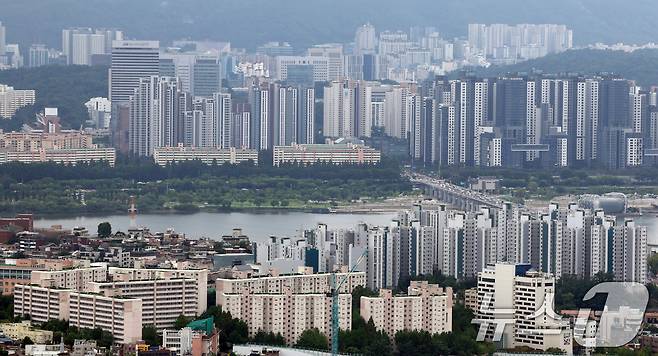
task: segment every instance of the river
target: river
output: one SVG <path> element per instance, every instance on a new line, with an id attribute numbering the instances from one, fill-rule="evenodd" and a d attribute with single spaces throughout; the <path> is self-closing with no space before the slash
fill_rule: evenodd
<path id="1" fill-rule="evenodd" d="M 136 225 L 140 227 L 147 227 L 153 232 L 162 232 L 169 228 L 173 228 L 176 232 L 185 233 L 188 238 L 208 237 L 214 239 L 218 239 L 223 235 L 230 234 L 233 228 L 242 228 L 244 233 L 253 241 L 263 241 L 270 236 L 287 237 L 300 236 L 299 232 L 307 229 L 311 229 L 319 223 L 326 223 L 330 229 L 351 228 L 360 222 L 364 222 L 376 225 L 388 225 L 396 214 L 392 213 L 376 214 L 353 214 L 349 213 L 325 214 L 298 212 L 215 212 L 199 212 L 191 214 L 139 214 L 136 218 Z M 86 228 L 94 234 L 99 223 L 109 221 L 114 231 L 126 231 L 130 226 L 130 219 L 127 215 L 97 216 L 85 216 L 69 218 L 35 218 L 35 228 L 47 228 L 58 224 L 67 230 L 77 226 Z"/>
<path id="2" fill-rule="evenodd" d="M 178 232 L 184 233 L 191 238 L 206 237 L 217 239 L 223 235 L 229 234 L 233 228 L 242 228 L 245 234 L 255 241 L 262 241 L 270 236 L 289 237 L 299 236 L 300 231 L 313 228 L 317 223 L 326 223 L 330 229 L 351 228 L 360 222 L 365 222 L 375 225 L 388 225 L 396 213 L 368 214 L 344 213 L 328 214 L 297 212 L 231 212 L 221 213 L 199 212 L 191 214 L 142 214 L 137 216 L 136 222 L 137 226 L 149 227 L 153 232 L 162 232 L 171 227 Z M 55 225 L 62 225 L 66 230 L 78 226 L 86 227 L 90 232 L 94 233 L 98 224 L 106 221 L 111 223 L 114 231 L 120 230 L 125 231 L 130 227 L 130 219 L 127 215 L 95 216 L 84 216 L 69 218 L 37 218 L 34 225 L 39 228 L 45 228 Z M 647 226 L 648 238 L 648 243 L 658 245 L 658 217 L 653 214 L 643 214 L 645 215 L 632 217 L 640 225 Z"/>

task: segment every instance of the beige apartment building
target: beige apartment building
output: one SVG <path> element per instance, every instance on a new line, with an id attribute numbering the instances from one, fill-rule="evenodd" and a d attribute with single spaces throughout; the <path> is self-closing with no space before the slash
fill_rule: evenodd
<path id="1" fill-rule="evenodd" d="M 143 325 L 153 325 L 160 330 L 173 327 L 176 319 L 181 314 L 190 317 L 200 315 L 207 308 L 207 270 L 162 270 L 119 268 L 109 268 L 104 265 L 84 268 L 55 271 L 38 271 L 33 275 L 29 285 L 17 284 L 14 289 L 15 316 L 29 314 L 35 322 L 44 322 L 51 319 L 66 319 L 75 325 L 83 327 L 99 326 L 112 331 L 116 339 L 126 343 L 141 338 L 141 329 Z"/>
<path id="2" fill-rule="evenodd" d="M 17 323 L 4 323 L 0 324 L 0 331 L 6 336 L 15 340 L 22 341 L 26 337 L 27 337 L 37 344 L 42 344 L 51 343 L 53 340 L 53 332 L 48 330 L 39 330 L 31 325 L 31 321 L 28 320 Z"/>
<path id="3" fill-rule="evenodd" d="M 294 344 L 305 329 L 316 328 L 330 339 L 331 335 L 331 322 L 332 298 L 326 294 L 294 294 L 288 289 L 285 293 L 277 294 L 225 293 L 220 293 L 220 302 L 224 311 L 230 312 L 232 316 L 244 321 L 249 326 L 249 333 L 251 337 L 259 331 L 278 333 L 284 336 L 287 343 Z M 351 294 L 339 294 L 339 329 L 344 330 L 350 330 L 352 317 Z"/>
<path id="4" fill-rule="evenodd" d="M 273 152 L 273 165 L 278 166 L 283 163 L 292 163 L 310 165 L 320 162 L 338 164 L 376 164 L 380 162 L 381 158 L 381 152 L 373 148 L 358 144 L 348 143 L 332 143 L 330 144 L 296 144 L 289 146 L 275 146 Z"/>
<path id="5" fill-rule="evenodd" d="M 453 295 L 452 288 L 448 287 L 444 289 L 434 284 L 429 284 L 425 281 L 412 281 L 408 289 L 407 295 L 394 296 L 391 290 L 381 289 L 379 297 L 361 297 L 361 316 L 368 322 L 371 318 L 377 330 L 385 331 L 391 338 L 399 331 L 406 330 L 427 331 L 433 334 L 452 332 L 452 317 Z"/>
<path id="6" fill-rule="evenodd" d="M 32 105 L 35 103 L 35 96 L 36 98 L 35 90 L 17 90 L 10 86 L 0 84 L 0 118 L 5 119 L 11 118 L 17 110 L 25 106 Z"/>
<path id="7" fill-rule="evenodd" d="M 251 149 L 229 148 L 225 149 L 211 148 L 187 147 L 162 147 L 155 148 L 153 156 L 155 163 L 161 166 L 165 166 L 170 163 L 192 160 L 198 160 L 206 164 L 216 164 L 220 165 L 225 163 L 238 164 L 243 162 L 252 161 L 257 165 L 258 163 L 258 151 Z"/>
<path id="8" fill-rule="evenodd" d="M 0 133 L 0 149 L 16 152 L 24 152 L 46 150 L 83 149 L 95 148 L 93 141 L 92 135 L 79 131 L 72 130 L 53 133 L 48 133 L 39 131 L 29 132 L 12 132 Z"/>
<path id="9" fill-rule="evenodd" d="M 281 294 L 288 289 L 294 294 L 322 294 L 331 292 L 332 280 L 332 274 L 326 273 L 324 274 L 305 274 L 289 275 L 266 277 L 256 277 L 240 279 L 223 279 L 221 278 L 216 280 L 216 291 L 217 305 L 222 305 L 223 300 L 220 296 L 224 293 L 231 294 L 247 293 L 256 294 Z M 365 287 L 366 281 L 366 276 L 365 272 L 355 272 L 350 274 L 344 273 L 336 273 L 337 281 L 347 277 L 340 289 L 338 293 L 351 293 L 358 286 Z"/>

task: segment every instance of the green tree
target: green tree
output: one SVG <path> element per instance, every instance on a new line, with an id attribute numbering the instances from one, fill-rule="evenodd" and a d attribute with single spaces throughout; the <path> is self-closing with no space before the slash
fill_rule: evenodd
<path id="1" fill-rule="evenodd" d="M 300 336 L 295 346 L 299 348 L 317 350 L 329 350 L 329 342 L 326 336 L 317 329 L 313 328 L 304 331 Z"/>
<path id="2" fill-rule="evenodd" d="M 99 237 L 107 238 L 107 237 L 111 236 L 112 232 L 112 228 L 110 223 L 108 222 L 103 222 L 98 225 L 98 227 L 97 232 Z"/>
<path id="3" fill-rule="evenodd" d="M 177 329 L 181 329 L 188 325 L 193 319 L 181 314 L 182 315 L 179 315 L 175 321 L 174 328 Z"/>
<path id="4" fill-rule="evenodd" d="M 27 345 L 31 345 L 35 343 L 27 336 L 26 337 L 25 336 L 21 342 L 21 346 L 24 347 Z"/>
<path id="5" fill-rule="evenodd" d="M 647 264 L 648 262 L 648 266 L 652 274 L 657 275 L 658 275 L 658 254 L 652 254 L 648 259 Z"/>
<path id="6" fill-rule="evenodd" d="M 145 342 L 146 344 L 154 346 L 155 345 L 160 345 L 160 340 L 162 340 L 158 337 L 157 330 L 154 325 L 145 325 L 142 329 L 142 338 Z"/>
<path id="7" fill-rule="evenodd" d="M 251 340 L 251 342 L 258 344 L 274 346 L 286 346 L 285 338 L 279 333 L 275 334 L 271 332 L 267 333 L 261 330 L 259 330 L 254 336 Z"/>

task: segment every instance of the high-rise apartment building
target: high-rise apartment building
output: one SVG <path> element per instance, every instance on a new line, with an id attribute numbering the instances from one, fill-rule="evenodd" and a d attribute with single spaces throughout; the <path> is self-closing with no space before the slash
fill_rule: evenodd
<path id="1" fill-rule="evenodd" d="M 123 32 L 115 29 L 102 29 L 80 28 L 67 28 L 62 31 L 62 51 L 67 60 L 67 64 L 72 65 L 90 65 L 94 64 L 94 56 L 105 55 L 109 55 L 112 50 L 112 41 L 123 41 Z"/>
<path id="2" fill-rule="evenodd" d="M 0 118 L 4 119 L 8 119 L 12 117 L 18 109 L 35 103 L 35 97 L 36 95 L 35 90 L 17 90 L 10 86 L 0 84 Z"/>
<path id="3" fill-rule="evenodd" d="M 552 275 L 531 270 L 530 265 L 497 263 L 482 271 L 478 276 L 478 303 L 476 314 L 481 330 L 486 330 L 486 340 L 492 341 L 497 327 L 502 329 L 502 340 L 493 341 L 501 341 L 504 348 L 526 347 L 545 351 L 550 348 L 558 348 L 569 354 L 572 354 L 572 336 L 568 321 L 562 319 L 554 310 L 555 284 L 555 279 Z"/>

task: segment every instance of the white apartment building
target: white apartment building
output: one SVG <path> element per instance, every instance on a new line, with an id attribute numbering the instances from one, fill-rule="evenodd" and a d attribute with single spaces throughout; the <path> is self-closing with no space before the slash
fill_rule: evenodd
<path id="1" fill-rule="evenodd" d="M 274 146 L 274 154 L 273 165 L 278 166 L 283 163 L 294 163 L 307 165 L 311 165 L 320 162 L 339 164 L 378 164 L 381 159 L 381 152 L 373 148 L 368 147 L 361 144 L 343 143 L 336 141 L 336 143 L 326 144 L 309 144 L 285 146 Z"/>
<path id="2" fill-rule="evenodd" d="M 432 334 L 452 332 L 452 317 L 453 295 L 452 288 L 441 288 L 437 285 L 429 284 L 425 281 L 412 281 L 409 287 L 407 295 L 394 296 L 391 290 L 381 288 L 379 297 L 361 297 L 361 316 L 367 321 L 372 320 L 378 330 L 382 330 L 391 337 L 401 330 L 427 331 Z"/>
<path id="3" fill-rule="evenodd" d="M 141 320 L 144 325 L 152 325 L 159 330 L 173 327 L 178 316 L 183 315 L 193 318 L 201 314 L 206 309 L 207 304 L 200 305 L 198 298 L 199 293 L 197 280 L 190 278 L 163 278 L 165 279 L 142 280 L 97 283 L 93 282 L 87 284 L 86 292 L 132 299 L 141 301 L 142 305 L 141 312 Z M 208 293 L 205 287 L 202 292 Z"/>
<path id="4" fill-rule="evenodd" d="M 205 164 L 216 164 L 221 165 L 226 163 L 237 164 L 244 162 L 251 161 L 258 165 L 258 151 L 250 149 L 229 148 L 225 149 L 211 148 L 187 147 L 178 146 L 180 147 L 160 147 L 154 149 L 153 158 L 157 165 L 164 166 L 173 163 L 191 160 L 199 160 Z"/>
<path id="5" fill-rule="evenodd" d="M 107 297 L 99 295 L 77 292 L 71 289 L 48 288 L 34 285 L 25 285 L 17 284 L 14 291 L 14 316 L 21 316 L 29 315 L 32 321 L 42 323 L 52 319 L 64 319 L 69 321 L 72 326 L 92 329 L 98 327 L 111 332 L 117 343 L 133 343 L 141 339 L 142 321 L 142 300 L 136 299 Z"/>
<path id="6" fill-rule="evenodd" d="M 110 127 L 111 115 L 112 106 L 110 101 L 106 98 L 100 97 L 95 97 L 86 102 L 85 105 L 88 111 L 89 116 L 89 120 L 93 123 L 96 128 L 101 129 L 107 129 Z"/>
<path id="7" fill-rule="evenodd" d="M 123 313 L 138 313 L 140 317 L 131 314 L 122 318 L 120 313 L 108 314 L 114 316 L 113 323 L 138 323 L 140 339 L 142 325 L 153 325 L 160 330 L 173 327 L 176 319 L 180 315 L 194 317 L 203 313 L 207 306 L 208 270 L 183 270 L 149 269 L 108 267 L 104 265 L 87 268 L 53 271 L 34 271 L 29 285 L 16 284 L 14 296 L 15 316 L 29 314 L 34 321 L 44 322 L 50 319 L 66 319 L 81 325 L 88 325 L 96 320 L 83 313 L 91 303 L 101 309 L 112 306 L 113 310 L 124 310 Z M 115 338 L 128 340 L 134 333 L 128 326 L 116 327 Z M 109 320 L 98 319 L 107 324 Z M 135 301 L 132 305 L 127 302 Z"/>
<path id="8" fill-rule="evenodd" d="M 31 275 L 31 279 L 30 283 L 46 287 L 50 287 L 64 289 L 70 289 L 83 292 L 90 282 L 103 282 L 107 281 L 107 267 L 103 265 L 101 266 L 93 266 L 85 268 L 68 269 L 64 270 L 40 271 L 33 271 Z"/>
<path id="9" fill-rule="evenodd" d="M 142 316 L 143 311 L 142 309 L 143 301 L 135 298 L 117 297 L 109 297 L 85 293 L 72 292 L 63 294 L 64 298 L 60 304 L 64 310 L 62 318 L 68 320 L 70 325 L 75 327 L 91 329 L 98 328 L 111 332 L 116 342 L 125 344 L 134 343 L 141 340 L 143 323 Z"/>
<path id="10" fill-rule="evenodd" d="M 216 280 L 216 289 L 217 305 L 223 306 L 222 294 L 279 294 L 283 293 L 287 290 L 294 294 L 323 294 L 331 292 L 332 282 L 332 274 L 327 273 L 323 274 L 305 274 L 267 277 L 256 277 L 241 279 L 224 279 L 220 278 Z M 358 286 L 364 287 L 366 284 L 366 272 L 355 272 L 351 274 L 341 273 L 336 273 L 336 279 L 340 281 L 347 276 L 346 280 L 341 287 L 339 293 L 351 293 Z"/>
<path id="11" fill-rule="evenodd" d="M 0 84 L 0 118 L 7 119 L 11 118 L 17 110 L 25 106 L 32 105 L 35 103 L 35 90 L 16 90 L 10 86 Z"/>
<path id="12" fill-rule="evenodd" d="M 332 297 L 325 294 L 294 294 L 289 290 L 282 293 L 270 294 L 232 293 L 218 293 L 219 301 L 223 311 L 230 312 L 233 317 L 244 321 L 248 325 L 250 337 L 260 331 L 282 334 L 288 344 L 293 344 L 305 330 L 316 328 L 331 339 L 331 327 Z M 344 330 L 351 330 L 352 308 L 352 294 L 340 294 L 338 304 L 339 329 Z"/>
<path id="13" fill-rule="evenodd" d="M 551 275 L 531 270 L 530 264 L 518 264 L 498 263 L 487 268 L 478 275 L 477 297 L 478 307 L 476 311 L 477 320 L 480 325 L 481 330 L 486 330 L 486 340 L 492 341 L 495 329 L 503 322 L 502 343 L 503 348 L 527 347 L 544 351 L 550 348 L 558 348 L 563 350 L 568 354 L 572 354 L 572 336 L 568 321 L 561 318 L 554 310 L 555 278 Z"/>
<path id="14" fill-rule="evenodd" d="M 106 162 L 111 166 L 116 165 L 116 149 L 112 148 L 83 148 L 79 149 L 63 149 L 47 150 L 43 149 L 36 151 L 10 151 L 0 152 L 0 164 L 12 162 L 30 163 L 53 162 L 60 164 L 76 165 L 80 163 L 99 162 Z"/>

